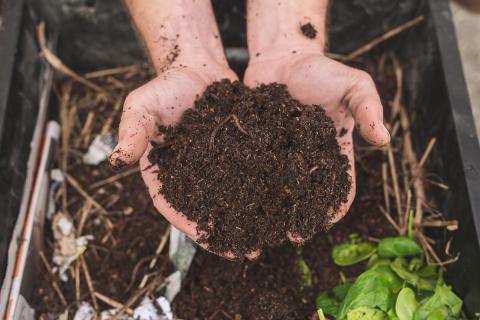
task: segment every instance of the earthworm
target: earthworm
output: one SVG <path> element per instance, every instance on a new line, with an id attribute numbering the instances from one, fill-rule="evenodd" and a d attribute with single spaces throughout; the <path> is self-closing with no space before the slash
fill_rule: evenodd
<path id="1" fill-rule="evenodd" d="M 241 132 L 246 135 L 250 135 L 249 134 L 240 124 L 240 122 L 238 118 L 235 114 L 230 114 L 221 121 L 213 130 L 210 137 L 210 148 L 213 148 L 214 142 L 215 137 L 219 130 L 227 123 L 232 120 L 234 121 L 234 124 L 237 129 Z"/>

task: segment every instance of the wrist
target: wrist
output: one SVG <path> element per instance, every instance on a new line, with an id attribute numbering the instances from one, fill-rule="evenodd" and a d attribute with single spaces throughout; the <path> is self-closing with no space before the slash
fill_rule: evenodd
<path id="1" fill-rule="evenodd" d="M 294 51 L 299 52 L 314 52 L 323 54 L 325 43 L 325 23 L 328 0 L 323 0 L 248 0 L 248 37 L 249 53 L 251 57 L 259 57 L 264 54 L 273 54 L 276 50 L 283 53 Z M 302 30 L 302 26 L 307 26 L 307 30 Z M 313 30 L 313 34 L 308 32 Z"/>
<path id="2" fill-rule="evenodd" d="M 203 64 L 213 60 L 218 63 L 227 65 L 210 1 L 172 0 L 126 0 L 127 6 L 137 29 L 142 37 L 156 71 L 160 73 L 172 67 L 181 67 L 185 65 L 196 63 Z"/>

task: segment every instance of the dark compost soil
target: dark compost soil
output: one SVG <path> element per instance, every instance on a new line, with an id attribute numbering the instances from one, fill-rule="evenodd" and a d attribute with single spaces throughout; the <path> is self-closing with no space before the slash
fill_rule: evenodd
<path id="1" fill-rule="evenodd" d="M 312 39 L 316 38 L 317 32 L 317 31 L 313 25 L 309 22 L 301 25 L 300 28 L 301 31 L 304 36 L 310 39 Z"/>
<path id="2" fill-rule="evenodd" d="M 192 221 L 196 222 L 199 233 L 207 233 L 199 242 L 208 243 L 209 250 L 219 253 L 231 252 L 238 257 L 267 246 L 278 246 L 286 240 L 289 232 L 304 239 L 309 239 L 318 232 L 327 228 L 331 217 L 347 199 L 351 186 L 350 176 L 347 172 L 349 166 L 347 157 L 341 154 L 336 138 L 337 134 L 333 122 L 320 106 L 307 106 L 291 98 L 284 85 L 275 84 L 263 85 L 256 89 L 249 89 L 241 83 L 223 80 L 209 86 L 202 97 L 195 102 L 195 107 L 185 112 L 179 124 L 174 127 L 161 128 L 165 134 L 165 142 L 154 147 L 148 157 L 151 162 L 159 165 L 159 178 L 163 185 L 160 191 L 172 206 Z"/>

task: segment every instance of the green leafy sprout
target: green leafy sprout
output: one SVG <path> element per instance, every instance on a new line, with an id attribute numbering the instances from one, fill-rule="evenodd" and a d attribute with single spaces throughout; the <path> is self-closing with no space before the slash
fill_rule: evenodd
<path id="1" fill-rule="evenodd" d="M 338 266 L 349 266 L 367 260 L 365 271 L 357 277 L 353 283 L 343 282 L 329 291 L 320 293 L 316 299 L 317 312 L 320 319 L 324 319 L 349 320 L 420 320 L 463 319 L 462 310 L 462 300 L 444 283 L 443 278 L 437 267 L 426 263 L 420 247 L 412 238 L 409 231 L 409 237 L 389 237 L 380 240 L 377 245 L 360 240 L 357 235 L 351 235 L 349 241 L 335 246 L 332 252 L 332 259 Z"/>

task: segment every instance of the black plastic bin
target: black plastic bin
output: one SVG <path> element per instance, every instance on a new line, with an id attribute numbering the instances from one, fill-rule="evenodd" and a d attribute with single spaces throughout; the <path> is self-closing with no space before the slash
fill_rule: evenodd
<path id="1" fill-rule="evenodd" d="M 450 188 L 448 192 L 429 191 L 438 209 L 445 214 L 445 219 L 459 219 L 459 230 L 453 235 L 452 250 L 460 253 L 460 260 L 450 267 L 446 275 L 447 280 L 464 300 L 466 313 L 471 317 L 480 310 L 480 150 L 474 124 L 451 16 L 448 0 L 366 0 L 362 1 L 339 0 L 332 1 L 330 24 L 330 51 L 337 53 L 347 53 L 386 31 L 420 14 L 425 15 L 425 21 L 411 30 L 407 31 L 385 44 L 396 51 L 404 68 L 404 86 L 406 101 L 410 113 L 415 115 L 416 120 L 412 125 L 414 144 L 420 154 L 432 136 L 437 138 L 437 143 L 432 155 L 426 164 L 427 170 L 441 177 Z M 61 57 L 67 64 L 80 71 L 109 67 L 142 61 L 145 57 L 128 22 L 128 17 L 118 0 L 87 1 L 81 0 L 39 0 L 30 2 L 37 16 L 46 19 L 51 29 L 57 28 L 59 32 L 58 46 Z M 245 43 L 244 1 L 220 1 L 214 1 L 223 40 L 227 50 L 244 53 L 230 56 L 234 68 L 241 73 L 246 64 Z M 11 154 L 2 152 L 0 163 L 4 163 Z M 0 233 L 8 235 L 9 230 L 2 223 Z M 12 188 L 7 180 L 2 180 L 2 188 Z M 28 143 L 29 135 L 22 135 L 23 142 L 18 145 Z M 438 234 L 441 239 L 448 241 L 447 234 Z M 15 94 L 16 86 L 11 86 L 10 95 Z M 2 177 L 7 172 L 2 165 Z M 2 132 L 13 129 L 0 128 Z M 22 155 L 29 150 L 22 149 Z M 22 70 L 14 70 L 20 74 Z"/>

